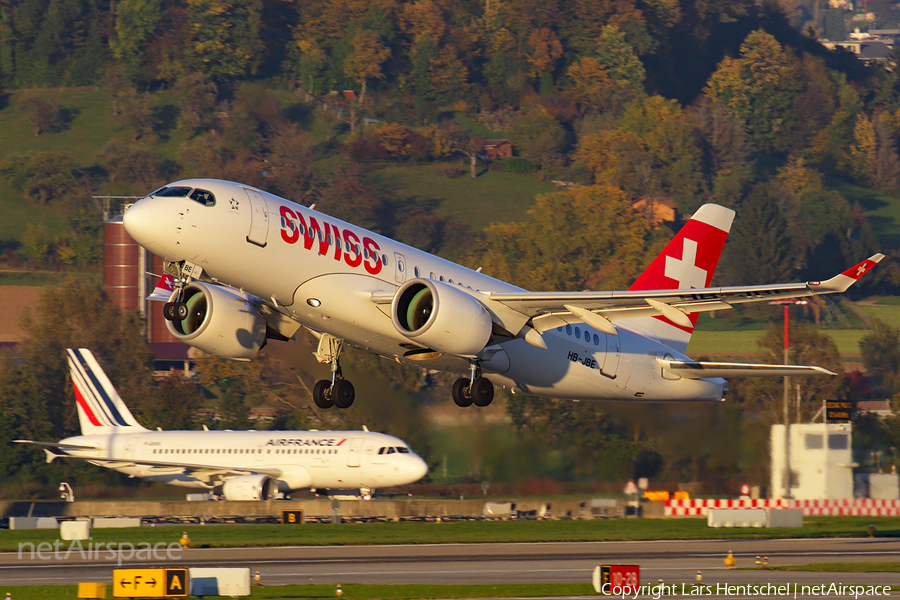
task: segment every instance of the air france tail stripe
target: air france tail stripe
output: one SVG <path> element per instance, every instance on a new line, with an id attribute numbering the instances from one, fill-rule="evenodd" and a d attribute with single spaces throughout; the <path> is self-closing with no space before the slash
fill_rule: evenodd
<path id="1" fill-rule="evenodd" d="M 112 400 L 109 396 L 106 390 L 97 378 L 90 367 L 82 356 L 79 349 L 74 351 L 78 357 L 98 396 L 105 404 L 111 412 L 114 422 L 122 426 L 128 426 L 128 424 L 117 410 Z"/>
<path id="2" fill-rule="evenodd" d="M 76 399 L 78 404 L 88 418 L 91 424 L 95 426 L 101 426 L 101 424 L 88 405 L 75 382 L 73 380 L 73 386 Z"/>
<path id="3" fill-rule="evenodd" d="M 91 388 L 90 383 L 86 380 L 85 375 L 77 361 L 71 358 L 70 363 L 73 382 L 76 392 L 76 396 L 80 394 L 86 405 L 99 421 L 98 425 L 102 427 L 113 427 L 114 424 L 110 416 L 104 409 L 103 405 L 97 401 L 96 395 Z"/>

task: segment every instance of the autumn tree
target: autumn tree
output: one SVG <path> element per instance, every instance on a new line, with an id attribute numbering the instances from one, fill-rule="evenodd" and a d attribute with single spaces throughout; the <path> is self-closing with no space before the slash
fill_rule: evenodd
<path id="1" fill-rule="evenodd" d="M 390 49 L 384 46 L 376 33 L 365 29 L 359 29 L 352 39 L 352 52 L 344 62 L 344 71 L 347 76 L 357 81 L 361 85 L 360 104 L 364 103 L 367 81 L 371 79 L 383 79 L 382 65 L 390 55 Z"/>
<path id="2" fill-rule="evenodd" d="M 655 249 L 649 244 L 650 230 L 648 222 L 625 201 L 620 191 L 606 186 L 594 185 L 538 196 L 535 205 L 521 222 L 495 224 L 488 228 L 484 244 L 472 260 L 484 266 L 485 271 L 493 276 L 533 290 L 580 290 L 588 286 L 627 289 L 647 260 L 646 253 Z"/>
<path id="3" fill-rule="evenodd" d="M 789 337 L 790 347 L 789 356 L 790 364 L 819 366 L 837 373 L 838 377 L 822 376 L 794 377 L 789 378 L 790 417 L 792 422 L 806 422 L 820 409 L 824 400 L 842 400 L 846 398 L 846 390 L 843 380 L 843 366 L 840 354 L 833 339 L 813 326 L 799 320 L 792 315 Z M 729 385 L 734 391 L 733 398 L 749 412 L 760 416 L 770 423 L 782 422 L 784 391 L 782 378 L 760 377 L 740 380 Z M 760 350 L 759 361 L 769 364 L 783 364 L 784 328 L 779 321 L 768 326 L 765 333 L 757 342 Z"/>
<path id="4" fill-rule="evenodd" d="M 178 127 L 192 134 L 215 128 L 215 112 L 218 89 L 216 85 L 207 75 L 200 73 L 194 73 L 179 80 L 175 86 L 175 91 L 180 103 L 179 110 Z"/>
<path id="5" fill-rule="evenodd" d="M 886 394 L 893 395 L 900 392 L 900 329 L 878 319 L 873 319 L 870 330 L 859 342 L 860 351 L 864 367 Z"/>
<path id="6" fill-rule="evenodd" d="M 613 25 L 608 25 L 603 28 L 593 56 L 605 67 L 609 76 L 617 85 L 616 93 L 620 96 L 620 102 L 625 103 L 643 93 L 643 86 L 646 74 L 644 67 L 631 45 L 626 40 L 625 34 Z"/>
<path id="7" fill-rule="evenodd" d="M 142 195 L 150 192 L 158 188 L 169 180 L 174 173 L 172 167 L 151 151 L 135 146 L 127 145 L 111 140 L 98 155 L 98 164 L 106 170 L 108 182 L 128 186 L 132 194 Z"/>
<path id="8" fill-rule="evenodd" d="M 557 168 L 560 162 L 560 156 L 566 137 L 565 131 L 558 121 L 549 115 L 545 109 L 539 105 L 535 105 L 526 113 L 514 122 L 510 135 L 525 156 L 533 159 L 540 164 L 542 180 L 548 179 L 553 170 Z"/>
<path id="9" fill-rule="evenodd" d="M 64 117 L 62 109 L 58 102 L 53 99 L 41 94 L 37 92 L 33 92 L 24 95 L 21 100 L 21 106 L 26 111 L 28 120 L 32 127 L 32 131 L 35 136 L 39 136 L 43 133 L 58 131 L 64 125 Z"/>
<path id="10" fill-rule="evenodd" d="M 729 285 L 757 284 L 764 282 L 789 280 L 795 269 L 797 258 L 793 251 L 793 244 L 788 224 L 778 207 L 777 201 L 766 185 L 761 183 L 754 186 L 747 197 L 740 202 L 736 208 L 740 218 L 735 221 L 723 254 L 722 275 Z"/>
<path id="11" fill-rule="evenodd" d="M 263 0 L 186 0 L 188 21 L 191 25 L 191 39 L 185 55 L 185 61 L 189 72 L 205 73 L 216 79 L 227 80 L 242 78 L 256 73 L 263 57 L 263 45 L 259 35 L 262 23 Z"/>
<path id="12" fill-rule="evenodd" d="M 120 0 L 116 5 L 114 34 L 110 36 L 109 42 L 114 56 L 125 65 L 129 73 L 133 76 L 140 76 L 144 65 L 147 43 L 156 33 L 156 29 L 162 17 L 162 2 L 158 0 Z"/>
<path id="13" fill-rule="evenodd" d="M 605 66 L 594 57 L 583 57 L 568 67 L 568 74 L 571 85 L 570 92 L 572 96 L 579 104 L 583 113 L 599 113 L 608 111 L 621 104 L 621 99 L 615 96 L 615 84 L 611 78 Z"/>
<path id="14" fill-rule="evenodd" d="M 100 287 L 69 282 L 57 288 L 48 288 L 43 291 L 36 305 L 24 313 L 20 324 L 27 336 L 13 352 L 5 353 L 0 360 L 0 413 L 15 438 L 49 441 L 53 442 L 78 433 L 79 428 L 73 391 L 69 379 L 65 348 L 88 348 L 93 352 L 122 397 L 128 400 L 129 406 L 139 420 L 148 405 L 152 404 L 155 394 L 152 382 L 152 363 L 143 338 L 141 318 L 137 312 L 121 312 L 109 299 Z M 22 469 L 37 459 L 38 452 L 31 449 L 16 450 L 17 468 Z"/>
<path id="15" fill-rule="evenodd" d="M 306 83 L 306 91 L 311 94 L 315 92 L 314 81 L 321 71 L 327 60 L 327 55 L 316 40 L 305 37 L 296 37 L 288 48 L 288 59 L 290 63 L 290 70 L 297 78 Z"/>
<path id="16" fill-rule="evenodd" d="M 145 426 L 149 428 L 161 428 L 165 430 L 188 430 L 196 428 L 195 413 L 202 405 L 204 399 L 197 384 L 186 378 L 183 371 L 173 370 L 160 382 L 158 389 L 158 400 L 146 410 Z"/>
<path id="17" fill-rule="evenodd" d="M 131 131 L 132 135 L 132 141 L 136 141 L 151 132 L 153 128 L 151 101 L 151 96 L 131 86 L 122 91 L 119 99 L 120 113 L 120 118 Z"/>
<path id="18" fill-rule="evenodd" d="M 795 66 L 792 59 L 774 37 L 762 30 L 757 30 L 749 34 L 741 46 L 739 58 L 724 58 L 710 78 L 704 92 L 707 97 L 728 107 L 729 111 L 745 123 L 757 147 L 762 150 L 779 152 L 789 149 L 793 142 L 791 134 L 794 127 L 794 119 L 799 118 L 792 110 L 793 103 L 799 92 Z"/>
<path id="19" fill-rule="evenodd" d="M 552 30 L 545 27 L 534 29 L 529 36 L 526 53 L 526 58 L 529 65 L 529 76 L 538 80 L 545 73 L 551 73 L 555 64 L 562 56 L 563 50 L 562 44 Z"/>

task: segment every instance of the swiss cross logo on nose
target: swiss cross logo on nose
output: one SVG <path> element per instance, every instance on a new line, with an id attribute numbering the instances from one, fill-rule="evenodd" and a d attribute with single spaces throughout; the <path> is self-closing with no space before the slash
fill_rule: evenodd
<path id="1" fill-rule="evenodd" d="M 666 256 L 665 269 L 665 276 L 678 281 L 678 289 L 702 288 L 706 286 L 707 275 L 707 271 L 697 266 L 697 255 L 698 243 L 685 237 L 683 243 L 682 259 L 678 259 L 672 256 Z"/>

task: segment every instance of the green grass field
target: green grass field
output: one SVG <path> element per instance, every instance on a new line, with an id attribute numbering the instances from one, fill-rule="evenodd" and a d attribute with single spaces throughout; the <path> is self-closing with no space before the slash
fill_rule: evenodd
<path id="1" fill-rule="evenodd" d="M 487 172 L 474 179 L 466 175 L 453 180 L 439 174 L 448 167 L 444 164 L 389 166 L 375 172 L 369 176 L 393 184 L 401 195 L 413 198 L 422 203 L 439 202 L 437 213 L 464 223 L 476 230 L 480 230 L 495 222 L 507 222 L 521 220 L 534 203 L 534 198 L 539 194 L 556 191 L 555 186 L 548 182 L 542 182 L 534 175 L 493 172 Z"/>
<path id="2" fill-rule="evenodd" d="M 861 187 L 845 181 L 828 179 L 828 185 L 843 195 L 850 203 L 859 202 L 864 209 L 869 223 L 881 242 L 893 247 L 900 246 L 900 198 L 879 191 Z"/>
<path id="3" fill-rule="evenodd" d="M 835 537 L 864 537 L 869 523 L 874 523 L 881 537 L 900 537 L 900 518 L 848 517 L 809 517 L 803 528 L 767 529 L 716 529 L 708 527 L 705 519 L 634 519 L 543 521 L 465 521 L 334 524 L 308 524 L 300 526 L 270 525 L 252 525 L 168 526 L 121 529 L 97 529 L 92 531 L 94 543 L 176 543 L 184 531 L 188 532 L 192 547 L 247 547 L 252 546 L 377 544 L 551 542 L 675 539 L 745 539 Z M 22 544 L 52 543 L 58 539 L 58 530 L 1 530 L 0 535 L 0 551 L 17 552 Z"/>
<path id="4" fill-rule="evenodd" d="M 763 336 L 763 331 L 757 330 L 744 330 L 740 331 L 696 331 L 693 335 L 687 352 L 691 357 L 706 356 L 725 357 L 730 356 L 753 356 L 759 352 L 757 341 Z M 859 342 L 868 332 L 864 330 L 822 330 L 833 338 L 844 360 L 858 361 L 860 357 Z"/>

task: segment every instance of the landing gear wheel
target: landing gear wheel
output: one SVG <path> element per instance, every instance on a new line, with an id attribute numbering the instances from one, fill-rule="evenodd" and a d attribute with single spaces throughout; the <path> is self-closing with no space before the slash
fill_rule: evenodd
<path id="1" fill-rule="evenodd" d="M 353 403 L 355 399 L 355 389 L 350 381 L 342 379 L 337 379 L 331 388 L 331 398 L 335 407 L 342 409 L 349 408 Z"/>
<path id="2" fill-rule="evenodd" d="M 174 305 L 174 310 L 175 316 L 177 320 L 184 320 L 188 315 L 188 309 L 185 302 L 175 302 Z"/>
<path id="3" fill-rule="evenodd" d="M 175 308 L 176 303 L 172 302 L 167 302 L 164 306 L 163 313 L 166 320 L 173 321 L 176 319 Z"/>
<path id="4" fill-rule="evenodd" d="M 320 408 L 326 409 L 332 407 L 334 403 L 331 398 L 330 390 L 331 386 L 331 382 L 327 380 L 320 380 L 315 385 L 312 393 L 315 404 Z"/>
<path id="5" fill-rule="evenodd" d="M 471 405 L 473 401 L 469 388 L 469 378 L 460 378 L 455 381 L 452 387 L 452 396 L 455 403 L 461 407 L 467 407 Z"/>
<path id="6" fill-rule="evenodd" d="M 494 396 L 494 390 L 492 382 L 488 379 L 483 377 L 480 377 L 475 379 L 471 387 L 470 394 L 471 400 L 476 406 L 485 407 L 491 404 Z"/>

